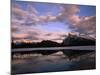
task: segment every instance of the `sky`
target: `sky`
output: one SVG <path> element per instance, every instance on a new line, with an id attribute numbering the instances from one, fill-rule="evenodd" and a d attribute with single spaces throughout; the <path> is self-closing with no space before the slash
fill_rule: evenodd
<path id="1" fill-rule="evenodd" d="M 96 24 L 96 7 L 94 6 L 83 5 L 65 4 L 46 3 L 40 2 L 32 2 L 18 1 L 12 0 L 11 11 L 11 22 L 12 34 L 12 38 L 14 41 L 18 41 L 23 42 L 21 41 L 28 42 L 40 42 L 44 40 L 51 40 L 60 43 L 65 39 L 68 34 L 69 33 L 87 35 L 93 37 L 95 37 L 96 33 L 95 34 L 96 28 L 95 30 Z"/>

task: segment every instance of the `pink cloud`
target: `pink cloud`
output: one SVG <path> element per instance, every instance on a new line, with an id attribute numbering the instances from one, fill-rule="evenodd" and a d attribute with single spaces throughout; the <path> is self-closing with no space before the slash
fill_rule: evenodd
<path id="1" fill-rule="evenodd" d="M 73 25 L 74 25 L 78 24 L 81 20 L 80 16 L 76 15 L 73 15 L 69 17 L 68 21 Z"/>
<path id="2" fill-rule="evenodd" d="M 85 33 L 89 33 L 92 34 L 93 33 L 94 34 L 96 30 L 96 17 L 94 16 L 89 16 L 91 17 L 86 17 L 76 25 L 77 27 L 78 28 L 82 30 L 84 30 Z"/>

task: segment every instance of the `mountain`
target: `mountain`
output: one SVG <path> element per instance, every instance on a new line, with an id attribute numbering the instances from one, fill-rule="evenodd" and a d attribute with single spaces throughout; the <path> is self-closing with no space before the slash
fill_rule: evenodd
<path id="1" fill-rule="evenodd" d="M 48 40 L 45 40 L 41 42 L 37 45 L 40 45 L 42 47 L 59 47 L 61 45 L 59 43 Z"/>
<path id="2" fill-rule="evenodd" d="M 45 47 L 62 47 L 67 46 L 65 47 L 70 46 L 82 46 L 95 45 L 95 39 L 93 38 L 82 36 L 80 36 L 69 34 L 63 41 L 62 43 L 58 43 L 53 41 L 48 40 L 44 40 L 41 42 L 37 43 L 33 42 L 31 43 L 26 43 L 22 42 L 18 44 L 17 43 L 13 43 L 12 41 L 12 48 L 32 48 Z"/>
<path id="3" fill-rule="evenodd" d="M 74 35 L 70 34 L 69 33 L 68 37 L 65 38 L 62 43 L 63 46 L 84 46 L 91 45 L 95 45 L 95 39 L 87 37 L 84 36 L 84 37 Z"/>

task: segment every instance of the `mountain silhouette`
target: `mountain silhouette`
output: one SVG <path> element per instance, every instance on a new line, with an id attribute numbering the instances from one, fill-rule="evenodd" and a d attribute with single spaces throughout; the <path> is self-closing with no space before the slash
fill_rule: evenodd
<path id="1" fill-rule="evenodd" d="M 59 43 L 48 40 L 44 40 L 46 41 L 41 41 L 43 42 L 39 43 L 40 46 L 45 47 L 59 47 L 61 45 Z"/>
<path id="2" fill-rule="evenodd" d="M 62 45 L 65 46 L 84 46 L 91 45 L 95 45 L 95 39 L 91 38 L 83 37 L 70 34 L 69 33 L 68 37 L 63 40 Z"/>
<path id="3" fill-rule="evenodd" d="M 95 39 L 89 37 L 87 38 L 88 37 L 83 37 L 75 35 L 69 34 L 63 41 L 62 43 L 58 43 L 50 40 L 43 40 L 42 42 L 36 43 L 35 42 L 31 43 L 26 43 L 22 42 L 17 44 L 18 43 L 13 43 L 12 41 L 12 48 L 32 48 L 45 47 L 63 47 L 67 46 L 65 47 L 70 46 L 82 46 L 95 45 Z"/>

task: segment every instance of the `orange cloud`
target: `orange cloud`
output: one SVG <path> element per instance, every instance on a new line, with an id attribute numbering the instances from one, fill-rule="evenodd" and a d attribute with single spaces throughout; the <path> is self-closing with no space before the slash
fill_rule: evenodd
<path id="1" fill-rule="evenodd" d="M 12 36 L 13 38 L 18 39 L 23 39 L 29 36 L 29 34 L 26 34 L 22 33 L 18 34 L 13 33 Z"/>

